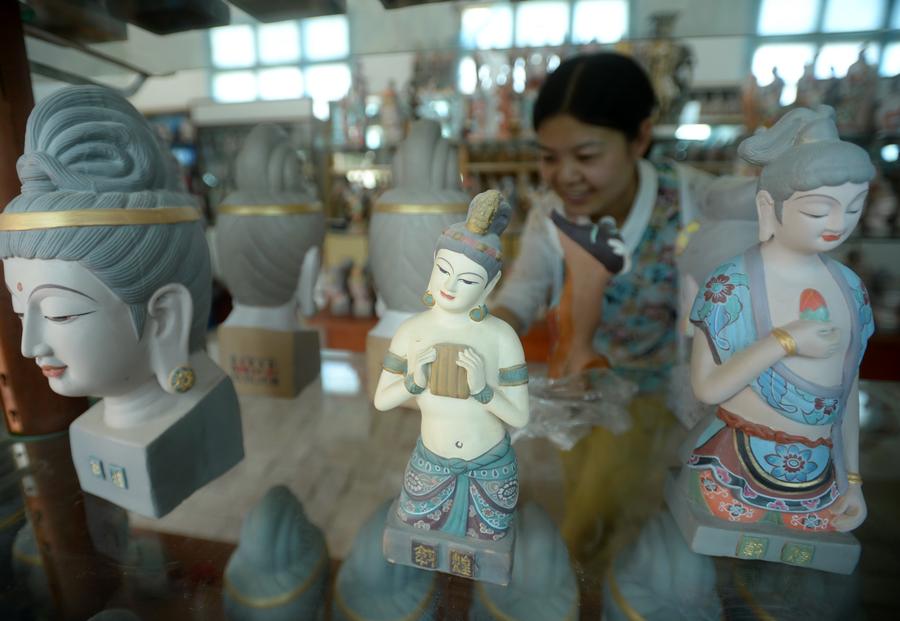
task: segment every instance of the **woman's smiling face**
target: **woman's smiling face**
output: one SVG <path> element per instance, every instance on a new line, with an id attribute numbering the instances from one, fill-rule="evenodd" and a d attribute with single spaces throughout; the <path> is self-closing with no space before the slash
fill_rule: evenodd
<path id="1" fill-rule="evenodd" d="M 614 205 L 621 202 L 633 184 L 636 164 L 643 152 L 643 140 L 629 141 L 623 132 L 611 128 L 586 124 L 567 114 L 562 114 L 550 118 L 543 122 L 537 131 L 538 144 L 540 151 L 540 167 L 542 178 L 561 199 L 568 217 L 604 215 Z"/>

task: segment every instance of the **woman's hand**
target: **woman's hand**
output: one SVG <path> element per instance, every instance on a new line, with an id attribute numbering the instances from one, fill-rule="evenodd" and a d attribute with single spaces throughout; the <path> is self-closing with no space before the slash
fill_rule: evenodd
<path id="1" fill-rule="evenodd" d="M 470 393 L 474 395 L 479 393 L 486 387 L 485 366 L 482 357 L 473 348 L 467 348 L 459 353 L 457 363 L 457 365 L 463 368 L 467 371 L 467 381 Z"/>
<path id="2" fill-rule="evenodd" d="M 797 355 L 812 358 L 829 358 L 837 352 L 840 342 L 840 330 L 830 322 L 823 322 L 811 320 L 796 320 L 782 327 L 783 330 L 787 331 L 794 340 L 796 344 Z"/>
<path id="3" fill-rule="evenodd" d="M 860 484 L 851 483 L 846 492 L 834 504 L 831 509 L 833 514 L 832 523 L 836 530 L 843 532 L 851 531 L 861 525 L 867 516 L 867 508 Z"/>
<path id="4" fill-rule="evenodd" d="M 428 382 L 428 374 L 427 367 L 436 360 L 436 352 L 435 347 L 431 346 L 423 350 L 416 352 L 413 356 L 409 356 L 412 361 L 412 373 L 414 382 L 420 387 L 425 388 Z"/>

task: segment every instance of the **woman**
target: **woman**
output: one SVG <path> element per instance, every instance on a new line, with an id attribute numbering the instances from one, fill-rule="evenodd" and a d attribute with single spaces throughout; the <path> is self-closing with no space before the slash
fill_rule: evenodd
<path id="1" fill-rule="evenodd" d="M 561 529 L 573 553 L 582 556 L 599 522 L 613 522 L 622 503 L 636 494 L 652 496 L 646 486 L 661 481 L 661 467 L 648 474 L 651 462 L 659 467 L 660 432 L 673 423 L 661 397 L 652 393 L 662 390 L 675 357 L 678 292 L 675 246 L 680 227 L 694 219 L 694 199 L 710 178 L 687 168 L 667 164 L 654 164 L 642 159 L 652 140 L 652 115 L 656 100 L 649 78 L 634 60 L 612 52 L 572 57 L 549 75 L 538 96 L 532 117 L 541 154 L 541 176 L 556 196 L 528 214 L 518 259 L 491 309 L 522 333 L 545 306 L 558 307 L 566 289 L 563 252 L 553 217 L 581 225 L 614 221 L 629 261 L 617 263 L 607 262 L 596 271 L 603 287 L 599 326 L 593 338 L 593 350 L 607 358 L 615 372 L 638 383 L 643 393 L 632 403 L 633 431 L 618 439 L 600 428 L 563 456 L 567 482 L 567 510 Z"/>
<path id="2" fill-rule="evenodd" d="M 508 535 L 518 496 L 517 464 L 505 426 L 523 427 L 528 421 L 527 371 L 522 347 L 514 331 L 504 322 L 488 314 L 484 302 L 501 277 L 500 235 L 507 225 L 511 209 L 498 192 L 490 190 L 473 198 L 466 221 L 447 227 L 438 240 L 433 268 L 423 300 L 430 309 L 404 322 L 393 337 L 376 390 L 374 405 L 381 411 L 397 407 L 414 396 L 422 415 L 421 437 L 407 467 L 397 513 L 399 519 L 410 526 L 441 531 L 452 535 L 496 541 Z"/>
<path id="3" fill-rule="evenodd" d="M 707 336 L 693 339 L 692 386 L 700 401 L 719 406 L 716 416 L 701 432 L 689 460 L 693 489 L 711 514 L 728 522 L 754 523 L 762 521 L 801 531 L 851 530 L 861 524 L 866 514 L 858 466 L 858 368 L 874 325 L 866 291 L 857 274 L 823 254 L 837 248 L 853 231 L 860 218 L 874 168 L 865 150 L 838 138 L 831 107 L 822 106 L 814 110 L 794 109 L 769 130 L 743 141 L 738 152 L 751 163 L 764 166 L 757 195 L 761 243 L 713 270 L 696 299 L 689 319 Z"/>

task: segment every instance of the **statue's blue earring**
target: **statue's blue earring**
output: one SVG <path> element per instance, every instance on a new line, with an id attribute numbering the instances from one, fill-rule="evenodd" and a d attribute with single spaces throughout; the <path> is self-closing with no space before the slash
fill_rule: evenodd
<path id="1" fill-rule="evenodd" d="M 488 309 L 486 305 L 481 305 L 471 309 L 468 314 L 471 320 L 476 322 L 480 322 L 484 320 L 489 314 Z"/>
<path id="2" fill-rule="evenodd" d="M 434 298 L 430 291 L 426 291 L 421 298 L 422 303 L 427 307 L 433 307 L 435 303 Z"/>

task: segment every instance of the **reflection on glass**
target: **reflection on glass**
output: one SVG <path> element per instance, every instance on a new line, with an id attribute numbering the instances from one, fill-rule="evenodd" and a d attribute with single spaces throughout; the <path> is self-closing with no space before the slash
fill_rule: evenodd
<path id="1" fill-rule="evenodd" d="M 833 43 L 822 45 L 816 58 L 815 69 L 815 77 L 819 79 L 827 79 L 832 77 L 832 69 L 835 77 L 841 78 L 845 77 L 850 66 L 857 61 L 860 49 L 864 46 L 863 42 L 850 42 L 846 43 Z M 865 58 L 867 63 L 873 65 L 877 63 L 880 45 L 876 44 L 868 44 L 865 50 Z"/>
<path id="2" fill-rule="evenodd" d="M 827 0 L 823 28 L 824 32 L 849 32 L 880 29 L 887 4 L 886 0 Z"/>
<path id="3" fill-rule="evenodd" d="M 761 35 L 798 34 L 811 32 L 815 29 L 820 5 L 820 0 L 762 0 L 760 7 L 757 33 Z"/>
<path id="4" fill-rule="evenodd" d="M 593 42 L 606 43 L 612 43 L 620 40 L 626 35 L 628 28 L 628 5 L 627 0 L 582 0 L 575 3 L 572 27 L 572 41 L 576 44 L 585 44 Z"/>
<path id="5" fill-rule="evenodd" d="M 890 24 L 890 28 L 894 30 L 900 29 L 900 2 L 895 2 Z"/>
<path id="6" fill-rule="evenodd" d="M 228 103 L 254 101 L 257 97 L 257 90 L 256 75 L 250 71 L 235 71 L 215 74 L 213 78 L 213 99 L 218 102 Z"/>
<path id="7" fill-rule="evenodd" d="M 348 361 L 333 361 L 323 360 L 321 370 L 322 389 L 325 393 L 345 395 L 354 395 L 360 393 L 361 385 L 359 375 L 353 366 Z"/>
<path id="8" fill-rule="evenodd" d="M 282 67 L 280 68 L 261 70 L 258 76 L 259 97 L 264 100 L 293 99 L 300 98 L 303 94 L 303 79 L 301 71 L 295 67 Z"/>
<path id="9" fill-rule="evenodd" d="M 891 43 L 885 47 L 880 70 L 880 75 L 884 77 L 892 77 L 900 73 L 900 43 Z"/>
<path id="10" fill-rule="evenodd" d="M 366 129 L 365 138 L 366 148 L 374 150 L 380 148 L 383 141 L 383 128 L 379 125 L 369 125 Z"/>
<path id="11" fill-rule="evenodd" d="M 237 68 L 253 66 L 256 62 L 253 28 L 249 25 L 238 25 L 211 29 L 210 35 L 213 66 L 220 68 Z"/>
<path id="12" fill-rule="evenodd" d="M 555 1 L 530 2 L 518 4 L 516 12 L 516 45 L 522 47 L 535 47 L 545 45 L 559 45 L 564 43 L 568 33 L 569 17 L 569 2 Z"/>
<path id="13" fill-rule="evenodd" d="M 784 105 L 790 105 L 795 100 L 797 83 L 803 72 L 804 66 L 812 61 L 815 55 L 815 48 L 814 44 L 795 43 L 793 44 L 768 44 L 759 46 L 754 53 L 752 64 L 752 72 L 760 86 L 766 86 L 772 83 L 775 78 L 774 69 L 785 84 L 780 103 Z"/>
<path id="14" fill-rule="evenodd" d="M 261 64 L 278 64 L 296 62 L 300 59 L 300 34 L 297 22 L 293 21 L 260 25 L 258 33 L 259 57 Z"/>
<path id="15" fill-rule="evenodd" d="M 513 42 L 513 15 L 511 6 L 507 3 L 498 3 L 494 5 L 465 8 L 462 13 L 461 26 L 461 45 L 466 48 L 487 49 L 503 49 L 511 47 Z"/>
<path id="16" fill-rule="evenodd" d="M 303 21 L 303 49 L 305 58 L 312 61 L 329 60 L 345 57 L 349 55 L 349 34 L 347 18 L 342 15 L 337 15 L 307 19 Z"/>

